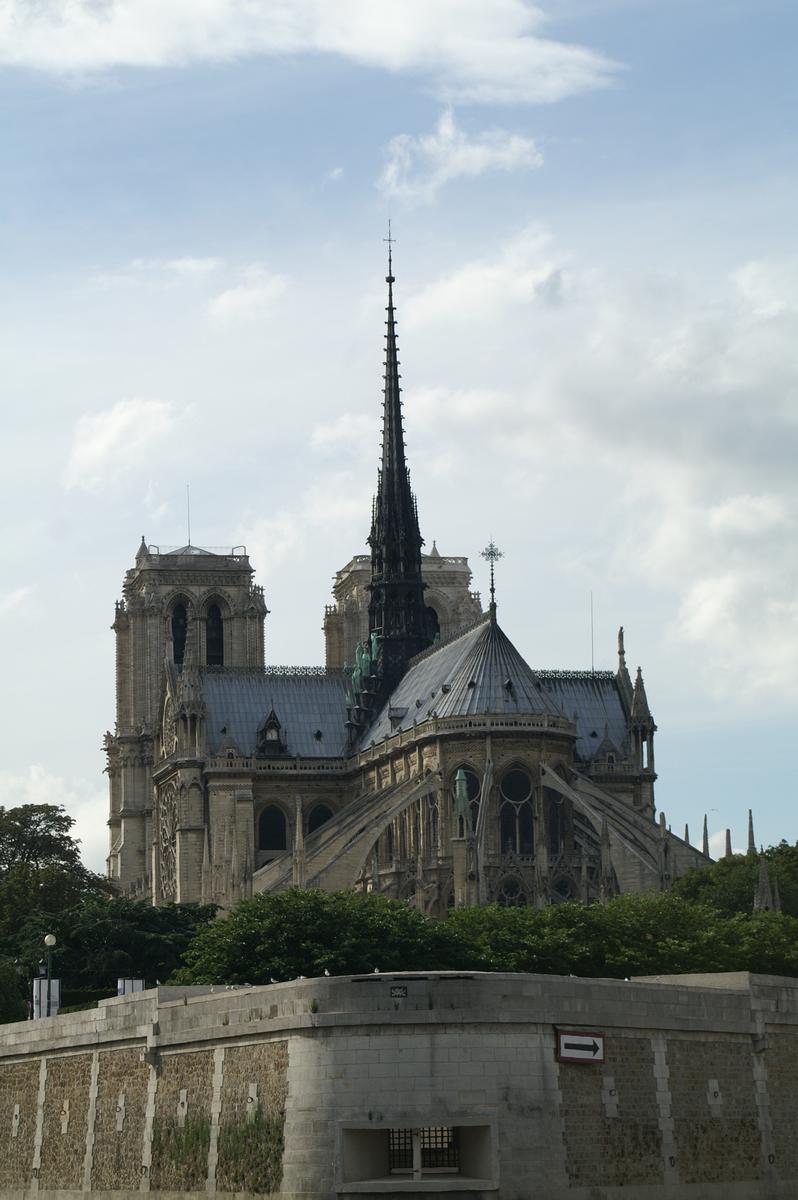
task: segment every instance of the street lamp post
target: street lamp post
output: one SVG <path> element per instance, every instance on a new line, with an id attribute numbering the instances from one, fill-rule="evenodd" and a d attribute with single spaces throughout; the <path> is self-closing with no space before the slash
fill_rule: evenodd
<path id="1" fill-rule="evenodd" d="M 44 944 L 47 949 L 47 990 L 46 1013 L 48 1017 L 51 1015 L 51 990 L 52 968 L 52 954 L 53 948 L 56 944 L 56 936 L 48 932 L 44 939 Z"/>

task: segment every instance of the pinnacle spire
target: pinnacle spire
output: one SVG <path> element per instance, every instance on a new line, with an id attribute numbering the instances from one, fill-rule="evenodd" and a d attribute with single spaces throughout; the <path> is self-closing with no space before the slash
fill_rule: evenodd
<path id="1" fill-rule="evenodd" d="M 481 552 L 481 556 L 490 564 L 490 621 L 495 624 L 496 620 L 495 579 L 495 563 L 503 556 L 503 552 L 498 549 L 491 538 L 488 547 Z"/>
<path id="2" fill-rule="evenodd" d="M 757 886 L 753 905 L 754 911 L 774 911 L 775 907 L 768 866 L 768 861 L 763 851 L 759 857 L 759 872 Z"/>
<path id="3" fill-rule="evenodd" d="M 393 289 L 392 239 L 389 226 L 388 283 L 383 405 L 382 453 L 369 542 L 372 561 L 369 614 L 369 630 L 376 638 L 379 649 L 378 673 L 384 690 L 391 690 L 399 680 L 409 659 L 428 645 L 431 639 L 427 632 L 421 569 L 421 549 L 423 542 L 419 527 L 416 501 L 412 491 L 406 462 Z"/>
<path id="4" fill-rule="evenodd" d="M 653 720 L 648 703 L 641 669 L 638 665 L 634 686 L 631 710 L 631 719 L 634 724 L 653 725 Z"/>
<path id="5" fill-rule="evenodd" d="M 756 844 L 754 834 L 754 829 L 752 811 L 750 808 L 748 811 L 748 840 L 747 853 L 750 855 L 756 855 Z"/>
<path id="6" fill-rule="evenodd" d="M 703 825 L 702 848 L 703 855 L 709 859 L 709 846 L 708 823 L 707 814 L 704 814 Z"/>

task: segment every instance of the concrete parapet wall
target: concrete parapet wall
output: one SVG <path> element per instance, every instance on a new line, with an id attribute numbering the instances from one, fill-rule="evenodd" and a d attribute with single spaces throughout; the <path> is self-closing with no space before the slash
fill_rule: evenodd
<path id="1" fill-rule="evenodd" d="M 745 974 L 612 981 L 524 975 L 421 973 L 305 980 L 250 989 L 166 988 L 104 1002 L 93 1011 L 4 1026 L 0 1057 L 0 1198 L 124 1197 L 150 1191 L 162 1198 L 203 1194 L 276 1196 L 300 1200 L 446 1192 L 449 1197 L 568 1200 L 774 1200 L 798 1195 L 798 981 Z M 558 1028 L 602 1035 L 603 1061 L 561 1062 L 556 1053 Z"/>

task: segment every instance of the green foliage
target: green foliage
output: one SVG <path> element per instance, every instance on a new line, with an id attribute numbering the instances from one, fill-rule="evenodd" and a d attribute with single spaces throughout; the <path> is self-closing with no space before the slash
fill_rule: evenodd
<path id="1" fill-rule="evenodd" d="M 352 892 L 330 893 L 293 889 L 244 901 L 232 914 L 200 929 L 172 980 L 188 984 L 257 983 L 313 976 L 401 970 L 488 970 L 622 978 L 636 975 L 731 971 L 749 971 L 798 976 L 798 919 L 783 914 L 743 912 L 727 917 L 712 905 L 696 903 L 672 892 L 622 896 L 600 905 L 572 901 L 543 908 L 503 908 L 496 905 L 452 911 L 444 922 L 429 918 L 406 903 Z"/>
<path id="2" fill-rule="evenodd" d="M 146 902 L 119 897 L 107 898 L 91 897 L 58 915 L 34 913 L 21 925 L 16 938 L 21 958 L 32 967 L 41 956 L 44 932 L 53 932 L 57 938 L 57 948 L 53 957 L 53 970 L 62 980 L 64 1005 L 69 1005 L 115 993 L 117 977 L 143 977 L 148 987 L 165 981 L 176 968 L 197 930 L 211 920 L 215 912 L 214 906 L 169 905 L 156 908 Z"/>
<path id="3" fill-rule="evenodd" d="M 727 971 L 749 971 L 798 976 L 798 919 L 775 913 L 737 913 L 728 918 L 711 906 L 694 903 L 670 892 L 620 896 L 604 904 L 584 905 L 576 901 L 540 909 L 526 908 L 502 909 L 497 906 L 452 912 L 446 922 L 495 970 L 623 978 L 637 975 Z"/>
<path id="4" fill-rule="evenodd" d="M 0 876 L 16 866 L 24 865 L 35 868 L 54 867 L 68 871 L 81 869 L 78 841 L 71 836 L 70 831 L 75 823 L 62 806 L 43 804 L 39 805 L 25 805 L 8 809 L 0 807 Z"/>
<path id="5" fill-rule="evenodd" d="M 207 1162 L 210 1139 L 210 1126 L 208 1117 L 187 1113 L 182 1127 L 173 1119 L 166 1121 L 156 1118 L 153 1123 L 152 1148 L 152 1184 L 157 1190 L 203 1191 L 207 1176 Z"/>
<path id="6" fill-rule="evenodd" d="M 462 939 L 452 925 L 426 916 L 406 903 L 350 891 L 331 893 L 293 888 L 281 893 L 262 894 L 241 903 L 231 914 L 201 929 L 184 956 L 185 965 L 171 980 L 185 984 L 258 983 L 308 976 L 367 973 L 377 969 L 382 971 L 480 968 L 484 964 L 480 955 Z"/>
<path id="7" fill-rule="evenodd" d="M 15 963 L 7 959 L 0 959 L 0 1023 L 17 1021 L 26 1019 L 28 1014 L 28 1007 L 24 993 L 24 979 Z"/>
<path id="8" fill-rule="evenodd" d="M 27 805 L 9 809 L 0 808 L 0 953 L 23 960 L 28 969 L 41 957 L 41 945 L 30 951 L 31 929 L 47 932 L 55 919 L 88 897 L 108 895 L 111 887 L 107 881 L 87 870 L 80 861 L 78 841 L 69 833 L 75 821 L 59 805 Z"/>
<path id="9" fill-rule="evenodd" d="M 759 857 L 752 855 L 736 855 L 731 858 L 724 858 L 709 867 L 692 870 L 673 884 L 673 892 L 686 899 L 711 906 L 727 917 L 752 911 L 760 870 Z M 777 880 L 784 913 L 798 918 L 798 846 L 782 841 L 779 845 L 766 849 L 765 854 L 772 881 Z"/>
<path id="10" fill-rule="evenodd" d="M 198 928 L 212 919 L 215 908 L 177 905 L 154 908 L 149 904 L 115 896 L 108 881 L 86 870 L 80 862 L 79 842 L 70 835 L 74 822 L 60 805 L 30 805 L 0 810 L 0 955 L 17 962 L 24 992 L 44 955 L 44 934 L 53 933 L 58 941 L 53 956 L 53 973 L 62 980 L 62 1000 L 65 1007 L 83 1006 L 115 992 L 118 976 L 143 977 L 149 986 L 173 973 Z M 13 1019 L 1 1015 L 6 1010 L 0 1001 L 0 1019 Z"/>
<path id="11" fill-rule="evenodd" d="M 252 1120 L 239 1120 L 227 1122 L 220 1126 L 218 1138 L 217 1187 L 226 1192 L 260 1193 L 279 1192 L 282 1181 L 284 1113 L 268 1114 L 259 1109 Z"/>

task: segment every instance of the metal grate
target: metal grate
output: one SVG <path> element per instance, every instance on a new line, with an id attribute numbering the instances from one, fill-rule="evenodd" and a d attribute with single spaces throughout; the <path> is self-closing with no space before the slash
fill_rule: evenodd
<path id="1" fill-rule="evenodd" d="M 452 1127 L 428 1127 L 419 1129 L 389 1129 L 389 1168 L 392 1173 L 412 1172 L 414 1168 L 414 1134 L 418 1139 L 420 1146 L 420 1165 L 422 1171 L 459 1171 L 459 1153 L 458 1130 Z"/>
<path id="2" fill-rule="evenodd" d="M 390 1129 L 389 1134 L 389 1167 L 391 1172 L 408 1170 L 412 1170 L 413 1164 L 412 1129 Z"/>
<path id="3" fill-rule="evenodd" d="M 422 1159 L 422 1169 L 446 1169 L 455 1170 L 459 1168 L 459 1149 L 456 1129 L 449 1127 L 433 1127 L 420 1130 Z"/>

